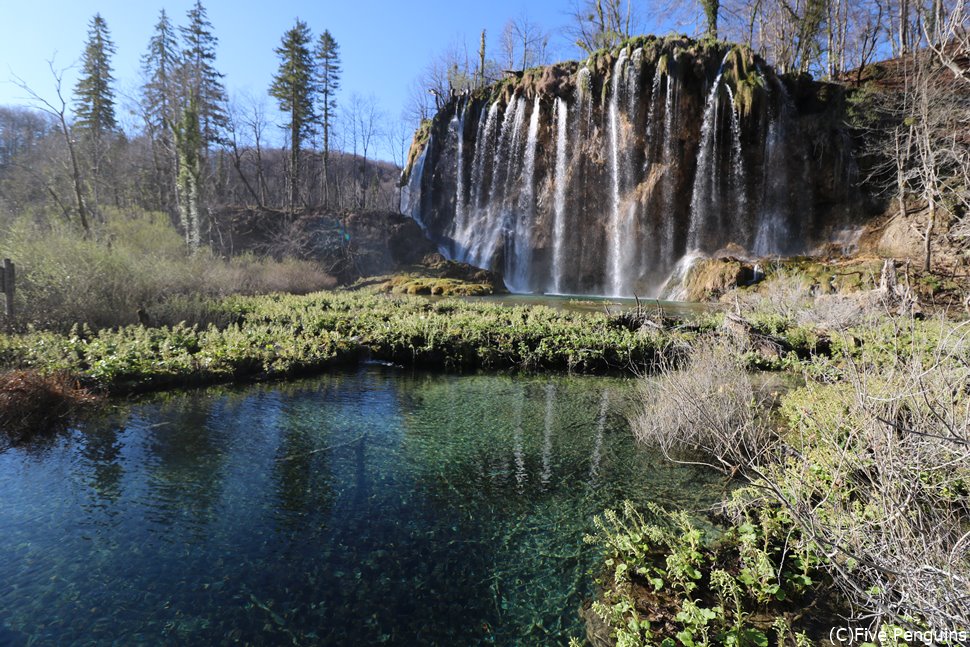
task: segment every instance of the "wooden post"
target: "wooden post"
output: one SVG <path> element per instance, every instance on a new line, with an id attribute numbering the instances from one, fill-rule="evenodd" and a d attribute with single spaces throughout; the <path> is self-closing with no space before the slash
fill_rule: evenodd
<path id="1" fill-rule="evenodd" d="M 4 304 L 6 317 L 14 317 L 14 301 L 15 279 L 15 265 L 9 258 L 3 259 L 2 274 L 2 287 L 5 298 Z"/>

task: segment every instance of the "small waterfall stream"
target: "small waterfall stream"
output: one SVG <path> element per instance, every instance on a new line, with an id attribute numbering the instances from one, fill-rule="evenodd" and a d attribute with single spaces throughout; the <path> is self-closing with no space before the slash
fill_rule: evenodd
<path id="1" fill-rule="evenodd" d="M 777 91 L 780 98 L 774 114 L 770 116 L 765 145 L 765 162 L 762 177 L 762 186 L 760 226 L 756 234 L 752 250 L 756 256 L 765 256 L 792 251 L 798 248 L 794 244 L 791 223 L 791 180 L 789 168 L 789 154 L 786 141 L 788 121 L 791 101 L 782 83 L 777 82 Z"/>
<path id="2" fill-rule="evenodd" d="M 567 148 L 567 140 L 569 133 L 569 119 L 568 104 L 560 98 L 556 97 L 554 108 L 556 123 L 556 148 L 554 186 L 554 211 L 552 253 L 552 292 L 556 294 L 562 294 L 563 266 L 563 250 L 566 221 L 566 192 L 568 155 Z"/>
<path id="3" fill-rule="evenodd" d="M 663 161 L 665 165 L 662 189 L 662 213 L 668 215 L 663 218 L 661 251 L 664 267 L 670 267 L 676 262 L 677 252 L 675 237 L 675 223 L 673 218 L 669 216 L 674 210 L 674 200 L 676 189 L 675 169 L 678 165 L 676 157 L 675 140 L 676 114 L 675 110 L 677 85 L 675 77 L 667 73 L 665 87 L 664 134 Z"/>
<path id="4" fill-rule="evenodd" d="M 697 165 L 691 201 L 691 216 L 687 246 L 688 250 L 693 251 L 701 248 L 716 207 L 714 203 L 718 174 L 717 137 L 716 124 L 722 75 L 720 72 L 713 83 L 705 105 L 701 131 L 701 137 L 697 160 Z"/>
<path id="5" fill-rule="evenodd" d="M 536 95 L 530 117 L 524 152 L 524 159 L 520 180 L 518 207 L 510 216 L 513 221 L 511 239 L 506 256 L 506 279 L 509 287 L 512 291 L 523 292 L 530 290 L 530 274 L 533 244 L 532 230 L 535 217 L 535 166 L 540 118 L 540 98 Z M 515 193 L 513 188 L 509 193 Z"/>
<path id="6" fill-rule="evenodd" d="M 607 295 L 621 295 L 623 270 L 621 248 L 622 242 L 621 219 L 622 200 L 621 187 L 622 182 L 621 173 L 621 144 L 622 130 L 620 110 L 621 94 L 624 88 L 628 58 L 624 48 L 615 64 L 610 81 L 612 87 L 608 112 L 610 144 L 611 209 L 607 226 L 607 234 L 609 239 L 607 275 L 608 279 Z"/>

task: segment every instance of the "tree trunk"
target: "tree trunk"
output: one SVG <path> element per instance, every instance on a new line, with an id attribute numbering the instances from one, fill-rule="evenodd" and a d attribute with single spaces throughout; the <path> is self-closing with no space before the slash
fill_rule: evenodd
<path id="1" fill-rule="evenodd" d="M 69 153 L 72 169 L 72 175 L 73 185 L 77 208 L 81 225 L 86 235 L 90 234 L 90 228 L 87 217 L 87 211 L 83 195 L 83 185 L 75 148 L 65 119 L 62 112 L 60 118 L 62 133 L 65 139 Z"/>
<path id="2" fill-rule="evenodd" d="M 924 261 L 923 268 L 925 272 L 931 272 L 932 234 L 936 218 L 936 206 L 935 199 L 931 196 L 929 200 L 929 212 L 928 219 L 924 236 Z"/>

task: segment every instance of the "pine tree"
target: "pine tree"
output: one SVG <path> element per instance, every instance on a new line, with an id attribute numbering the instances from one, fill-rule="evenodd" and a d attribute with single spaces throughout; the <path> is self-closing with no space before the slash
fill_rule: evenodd
<path id="1" fill-rule="evenodd" d="M 75 88 L 75 128 L 98 139 L 117 128 L 114 106 L 113 78 L 110 63 L 110 56 L 115 53 L 115 47 L 110 37 L 106 23 L 99 13 L 95 15 L 89 24 L 88 37 L 82 59 L 80 76 Z"/>
<path id="2" fill-rule="evenodd" d="M 142 101 L 145 114 L 150 130 L 160 134 L 174 129 L 178 110 L 177 71 L 180 63 L 178 47 L 175 31 L 164 9 L 162 9 L 146 52 L 142 58 L 142 69 L 144 80 Z"/>
<path id="3" fill-rule="evenodd" d="M 280 47 L 276 48 L 275 52 L 280 58 L 280 66 L 269 90 L 271 96 L 278 99 L 280 110 L 288 115 L 289 121 L 286 126 L 289 130 L 291 142 L 290 155 L 290 209 L 291 213 L 296 209 L 299 197 L 300 157 L 303 141 L 313 133 L 316 117 L 314 107 L 313 60 L 310 49 L 312 35 L 306 23 L 297 19 L 295 26 L 284 34 Z"/>
<path id="4" fill-rule="evenodd" d="M 87 42 L 81 60 L 81 72 L 74 91 L 75 99 L 75 129 L 90 160 L 93 182 L 93 203 L 97 214 L 99 186 L 102 178 L 102 169 L 106 152 L 106 139 L 117 127 L 114 104 L 113 79 L 109 58 L 115 51 L 106 23 L 100 14 L 95 14 L 89 25 Z"/>
<path id="5" fill-rule="evenodd" d="M 173 134 L 179 118 L 179 103 L 177 73 L 180 63 L 175 31 L 163 8 L 146 52 L 142 58 L 142 69 L 144 81 L 142 89 L 142 111 L 151 145 L 159 207 L 163 209 L 171 208 L 173 201 L 171 194 L 174 189 L 177 171 L 174 150 Z"/>
<path id="6" fill-rule="evenodd" d="M 226 105 L 226 92 L 222 81 L 223 75 L 215 69 L 216 48 L 219 40 L 212 34 L 212 24 L 208 21 L 207 12 L 199 0 L 187 13 L 189 24 L 179 28 L 183 43 L 182 64 L 183 102 L 189 97 L 194 97 L 202 136 L 202 152 L 207 151 L 210 145 L 220 143 L 227 123 Z"/>
<path id="7" fill-rule="evenodd" d="M 329 207 L 330 197 L 330 172 L 329 163 L 330 141 L 336 116 L 336 94 L 340 86 L 340 69 L 339 46 L 329 31 L 325 30 L 319 38 L 315 52 L 317 67 L 316 77 L 320 100 L 320 122 L 322 127 L 323 141 L 323 168 L 324 196 L 325 204 Z"/>

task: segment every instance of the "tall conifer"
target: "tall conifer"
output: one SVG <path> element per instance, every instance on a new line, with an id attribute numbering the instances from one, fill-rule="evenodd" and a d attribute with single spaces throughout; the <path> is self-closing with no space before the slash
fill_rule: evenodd
<path id="1" fill-rule="evenodd" d="M 299 201 L 299 188 L 302 145 L 306 138 L 313 133 L 316 117 L 314 105 L 313 61 L 310 49 L 313 37 L 306 23 L 297 19 L 295 26 L 284 34 L 281 44 L 275 51 L 280 59 L 280 67 L 270 87 L 270 95 L 277 100 L 281 111 L 288 115 L 289 120 L 286 125 L 290 135 L 290 177 L 289 206 L 291 213 L 296 209 Z"/>

